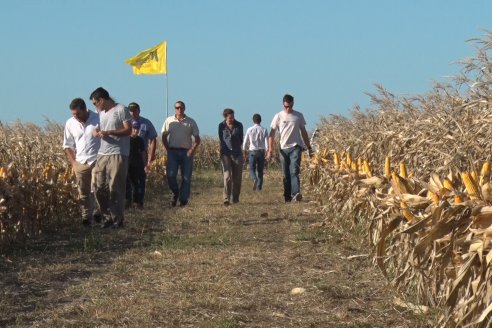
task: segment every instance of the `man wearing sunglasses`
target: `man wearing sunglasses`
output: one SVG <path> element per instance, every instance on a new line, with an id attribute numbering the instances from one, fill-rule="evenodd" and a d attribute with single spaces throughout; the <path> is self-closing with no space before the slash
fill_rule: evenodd
<path id="1" fill-rule="evenodd" d="M 299 179 L 302 150 L 306 147 L 311 156 L 312 150 L 307 132 L 305 128 L 306 123 L 302 113 L 294 110 L 294 97 L 288 94 L 283 97 L 283 105 L 284 109 L 275 115 L 271 124 L 271 129 L 268 140 L 269 144 L 267 156 L 268 160 L 272 158 L 276 129 L 280 134 L 280 158 L 283 175 L 284 198 L 285 202 L 298 201 L 302 201 L 302 196 L 300 192 L 300 179 Z"/>
<path id="2" fill-rule="evenodd" d="M 185 104 L 182 100 L 175 103 L 175 115 L 168 117 L 165 121 L 162 128 L 162 141 L 167 153 L 167 157 L 166 172 L 168 184 L 172 194 L 170 205 L 174 207 L 179 199 L 180 206 L 186 206 L 190 195 L 193 164 L 193 157 L 200 142 L 199 131 L 197 124 L 193 119 L 185 114 Z M 181 185 L 178 187 L 177 177 L 178 169 L 181 173 Z"/>

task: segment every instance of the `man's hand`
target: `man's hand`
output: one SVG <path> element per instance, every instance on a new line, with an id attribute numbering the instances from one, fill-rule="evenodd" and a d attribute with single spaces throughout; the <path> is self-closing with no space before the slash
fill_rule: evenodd
<path id="1" fill-rule="evenodd" d="M 271 160 L 273 156 L 271 155 L 273 155 L 271 150 L 269 150 L 266 155 L 266 157 L 265 157 L 267 161 L 270 161 Z"/>
<path id="2" fill-rule="evenodd" d="M 310 159 L 313 157 L 314 152 L 312 148 L 313 147 L 309 147 L 307 148 L 308 156 Z"/>

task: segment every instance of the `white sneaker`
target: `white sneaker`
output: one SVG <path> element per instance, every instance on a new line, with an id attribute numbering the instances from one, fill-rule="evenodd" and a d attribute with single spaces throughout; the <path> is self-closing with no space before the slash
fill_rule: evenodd
<path id="1" fill-rule="evenodd" d="M 303 201 L 302 200 L 302 195 L 299 193 L 295 194 L 292 198 L 292 201 L 297 202 Z"/>

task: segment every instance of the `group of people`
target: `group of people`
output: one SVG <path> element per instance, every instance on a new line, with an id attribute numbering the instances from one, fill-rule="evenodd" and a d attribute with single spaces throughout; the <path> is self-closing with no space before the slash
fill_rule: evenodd
<path id="1" fill-rule="evenodd" d="M 127 107 L 116 102 L 103 87 L 99 87 L 91 93 L 90 99 L 96 111 L 89 110 L 82 98 L 74 98 L 69 106 L 72 116 L 65 124 L 63 149 L 74 170 L 78 189 L 83 225 L 90 225 L 101 222 L 104 228 L 111 227 L 118 228 L 124 226 L 124 209 L 133 206 L 142 210 L 144 203 L 146 176 L 152 162 L 155 158 L 157 134 L 152 122 L 140 115 L 140 106 L 133 101 Z M 243 164 L 246 158 L 249 162 L 250 172 L 255 192 L 263 189 L 263 176 L 265 161 L 272 158 L 276 131 L 280 132 L 280 159 L 283 173 L 284 197 L 285 202 L 301 200 L 299 175 L 300 171 L 301 152 L 305 148 L 311 153 L 311 148 L 305 127 L 306 123 L 302 114 L 294 110 L 294 98 L 290 95 L 285 95 L 283 99 L 284 109 L 273 117 L 270 134 L 261 124 L 261 115 L 253 114 L 253 124 L 243 135 L 243 124 L 234 119 L 234 109 L 226 108 L 223 112 L 224 120 L 218 125 L 218 134 L 220 142 L 220 157 L 224 179 L 223 200 L 225 206 L 239 202 L 241 188 Z M 186 107 L 184 101 L 177 101 L 174 106 L 175 114 L 166 118 L 162 127 L 162 141 L 167 153 L 166 173 L 168 185 L 171 192 L 170 206 L 186 206 L 190 197 L 194 155 L 201 141 L 198 126 L 195 120 L 185 114 Z M 181 181 L 178 185 L 178 170 L 181 175 Z"/>

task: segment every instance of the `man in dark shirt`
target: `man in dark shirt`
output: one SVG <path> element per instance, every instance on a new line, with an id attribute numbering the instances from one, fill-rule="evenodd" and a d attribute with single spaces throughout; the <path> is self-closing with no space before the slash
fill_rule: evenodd
<path id="1" fill-rule="evenodd" d="M 127 179 L 126 198 L 127 202 L 126 204 L 128 209 L 134 202 L 138 209 L 143 209 L 144 193 L 144 185 L 146 176 L 145 171 L 145 165 L 147 157 L 144 141 L 141 137 L 138 136 L 140 125 L 139 121 L 133 119 L 132 124 L 132 131 L 130 139 L 130 148 L 128 172 Z"/>
<path id="2" fill-rule="evenodd" d="M 219 124 L 218 128 L 218 132 L 220 143 L 220 153 L 224 179 L 224 188 L 223 195 L 224 205 L 229 206 L 232 194 L 232 203 L 238 203 L 241 187 L 243 163 L 242 149 L 243 137 L 243 124 L 235 120 L 234 115 L 234 110 L 227 108 L 223 111 L 224 121 Z"/>

